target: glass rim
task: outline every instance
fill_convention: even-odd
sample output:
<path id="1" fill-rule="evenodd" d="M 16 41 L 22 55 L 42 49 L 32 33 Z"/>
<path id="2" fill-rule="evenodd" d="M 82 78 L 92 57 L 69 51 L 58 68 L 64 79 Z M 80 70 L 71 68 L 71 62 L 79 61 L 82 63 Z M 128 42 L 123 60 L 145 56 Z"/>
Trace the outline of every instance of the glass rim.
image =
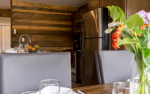
<path id="1" fill-rule="evenodd" d="M 44 79 L 46 80 L 41 80 L 40 83 L 44 82 L 45 81 L 52 81 L 50 80 L 57 81 L 59 84 L 60 82 L 60 81 L 56 79 Z"/>
<path id="2" fill-rule="evenodd" d="M 36 93 L 38 91 L 27 91 L 20 94 L 29 93 Z"/>
<path id="3" fill-rule="evenodd" d="M 115 82 L 113 83 L 113 87 L 125 88 L 123 87 L 116 86 L 116 84 L 125 84 L 125 87 L 128 83 L 130 86 L 130 82 L 126 81 L 127 82 Z"/>

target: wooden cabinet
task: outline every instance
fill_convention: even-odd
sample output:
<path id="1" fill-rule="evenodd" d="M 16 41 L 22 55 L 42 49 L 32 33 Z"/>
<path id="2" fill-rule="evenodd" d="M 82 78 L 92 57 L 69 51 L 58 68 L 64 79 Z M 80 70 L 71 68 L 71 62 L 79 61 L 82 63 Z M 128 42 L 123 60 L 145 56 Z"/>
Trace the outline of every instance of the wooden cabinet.
<path id="1" fill-rule="evenodd" d="M 79 29 L 77 29 L 76 24 L 77 23 L 82 21 L 82 15 L 86 13 L 87 12 L 89 12 L 89 7 L 87 3 L 86 5 L 84 5 L 80 7 L 79 7 L 77 12 L 72 13 L 72 19 L 71 17 L 72 22 L 71 33 L 73 35 L 77 35 L 75 34 L 79 32 Z M 80 27 L 82 26 L 77 26 Z"/>
<path id="2" fill-rule="evenodd" d="M 0 26 L 0 52 L 2 52 L 4 50 L 11 48 L 11 36 L 10 31 L 11 33 L 10 26 Z"/>
<path id="3" fill-rule="evenodd" d="M 99 7 L 105 7 L 109 5 L 109 0 L 99 0 Z"/>
<path id="4" fill-rule="evenodd" d="M 78 8 L 78 11 L 76 13 L 76 20 L 81 19 L 83 14 L 89 11 L 89 5 L 87 4 L 85 5 L 84 5 Z"/>
<path id="5" fill-rule="evenodd" d="M 126 10 L 126 0 L 99 0 L 99 7 L 103 7 L 110 6 L 112 5 L 121 7 L 125 12 Z"/>
<path id="6" fill-rule="evenodd" d="M 148 0 L 99 0 L 99 7 L 104 7 L 113 5 L 121 7 L 122 9 L 126 14 L 126 15 L 128 19 L 130 15 L 131 17 L 131 15 L 136 13 L 141 10 L 144 10 L 148 12 L 149 10 L 150 12 L 150 7 L 149 3 L 150 1 Z"/>
<path id="7" fill-rule="evenodd" d="M 150 5 L 150 0 L 127 0 L 127 17 L 128 19 L 130 15 L 131 17 L 131 15 L 136 13 L 141 10 L 144 10 L 148 12 L 150 11 L 150 7 L 149 3 Z"/>
<path id="8" fill-rule="evenodd" d="M 88 1 L 89 9 L 89 10 L 93 10 L 99 7 L 99 0 L 90 0 Z"/>
<path id="9" fill-rule="evenodd" d="M 123 11 L 126 12 L 126 0 L 109 0 L 109 5 L 120 6 L 118 7 L 122 8 Z"/>

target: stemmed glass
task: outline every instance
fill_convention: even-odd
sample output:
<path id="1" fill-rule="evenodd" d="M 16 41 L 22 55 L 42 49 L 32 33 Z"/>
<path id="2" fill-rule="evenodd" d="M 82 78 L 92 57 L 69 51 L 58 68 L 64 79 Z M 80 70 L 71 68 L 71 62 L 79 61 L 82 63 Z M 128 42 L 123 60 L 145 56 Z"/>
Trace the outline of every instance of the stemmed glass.
<path id="1" fill-rule="evenodd" d="M 39 93 L 42 94 L 58 94 L 60 90 L 60 84 L 59 80 L 53 79 L 46 79 L 48 80 L 43 80 L 40 82 L 39 89 Z"/>

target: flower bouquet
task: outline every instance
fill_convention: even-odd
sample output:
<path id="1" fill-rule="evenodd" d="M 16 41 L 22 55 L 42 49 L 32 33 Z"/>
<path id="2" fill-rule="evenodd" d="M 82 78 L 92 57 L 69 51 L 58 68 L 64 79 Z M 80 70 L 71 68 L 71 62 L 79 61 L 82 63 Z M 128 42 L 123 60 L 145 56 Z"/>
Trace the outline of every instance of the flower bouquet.
<path id="1" fill-rule="evenodd" d="M 125 14 L 120 7 L 114 6 L 107 6 L 108 9 L 110 13 L 110 16 L 113 20 L 113 22 L 109 23 L 108 26 L 109 28 L 105 30 L 105 33 L 111 33 L 112 32 L 112 41 L 113 41 L 112 46 L 116 50 L 120 48 L 119 46 L 122 45 L 126 46 L 129 51 L 134 54 L 135 54 L 134 58 L 136 62 L 138 71 L 139 81 L 138 94 L 150 94 L 149 90 L 149 86 L 150 82 L 149 79 L 148 74 L 150 67 L 150 12 L 146 12 L 143 10 L 137 13 L 132 15 L 126 20 L 126 18 Z M 116 31 L 114 32 L 111 31 Z"/>

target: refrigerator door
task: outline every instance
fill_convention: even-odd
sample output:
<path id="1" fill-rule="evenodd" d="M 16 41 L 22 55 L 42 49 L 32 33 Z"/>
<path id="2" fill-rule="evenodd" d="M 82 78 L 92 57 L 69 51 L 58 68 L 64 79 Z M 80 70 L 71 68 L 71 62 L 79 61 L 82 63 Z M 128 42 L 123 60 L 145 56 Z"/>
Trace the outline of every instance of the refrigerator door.
<path id="1" fill-rule="evenodd" d="M 99 9 L 96 9 L 87 13 L 83 14 L 83 18 L 85 30 L 86 36 L 82 36 L 82 38 L 93 38 L 102 37 L 102 26 L 101 28 L 102 24 L 101 26 L 102 22 L 102 18 L 101 20 L 102 16 L 101 18 L 102 14 L 101 16 L 102 10 L 102 8 L 97 8 Z"/>
<path id="2" fill-rule="evenodd" d="M 97 75 L 96 69 L 95 56 L 95 51 L 100 50 L 102 49 L 102 45 L 101 44 L 102 38 L 96 38 L 94 39 L 87 39 L 82 41 L 83 43 L 86 42 L 85 45 L 86 43 L 85 47 L 86 45 L 85 50 L 85 54 L 83 58 L 83 65 L 82 80 L 82 85 L 85 86 L 94 85 L 98 84 Z"/>

